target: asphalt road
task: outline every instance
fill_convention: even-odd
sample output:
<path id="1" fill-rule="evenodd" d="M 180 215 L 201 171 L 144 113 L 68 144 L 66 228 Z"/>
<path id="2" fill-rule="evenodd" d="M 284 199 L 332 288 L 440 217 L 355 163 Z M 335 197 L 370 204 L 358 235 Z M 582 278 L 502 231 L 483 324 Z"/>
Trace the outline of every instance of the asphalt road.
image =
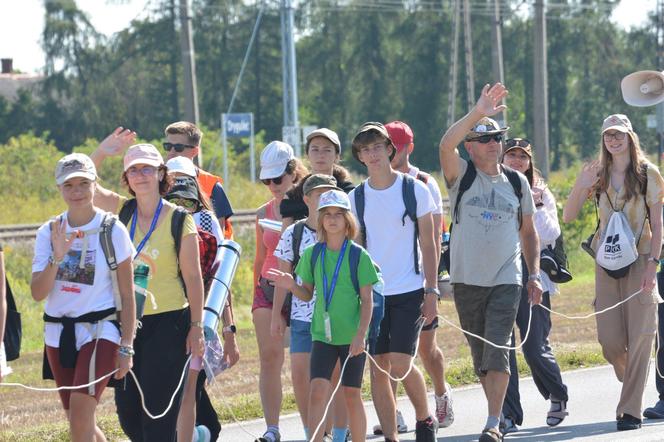
<path id="1" fill-rule="evenodd" d="M 564 440 L 603 441 L 633 440 L 638 441 L 664 441 L 664 421 L 645 421 L 642 429 L 620 433 L 616 431 L 615 408 L 618 401 L 621 385 L 617 380 L 610 365 L 562 373 L 569 390 L 570 398 L 568 405 L 569 416 L 556 428 L 546 426 L 545 419 L 549 404 L 539 394 L 531 378 L 521 379 L 521 397 L 525 415 L 524 422 L 519 431 L 506 436 L 504 440 L 525 441 L 560 441 Z M 480 386 L 471 386 L 454 390 L 454 401 L 455 421 L 451 427 L 438 430 L 438 441 L 472 441 L 477 439 L 486 419 L 486 402 Z M 263 419 L 225 425 L 221 434 L 221 441 L 253 441 L 254 436 L 262 434 L 265 428 Z M 280 428 L 283 441 L 303 441 L 303 431 L 299 415 L 291 414 L 281 418 Z M 652 406 L 658 398 L 654 383 L 654 361 L 652 362 L 643 407 Z M 406 397 L 399 399 L 399 406 L 411 430 L 414 430 L 414 411 Z M 369 430 L 378 422 L 372 403 L 368 401 L 365 405 Z M 415 441 L 414 431 L 400 435 L 400 441 Z M 371 435 L 368 440 L 382 441 L 384 439 Z M 435 407 L 431 396 L 430 406 Z"/>

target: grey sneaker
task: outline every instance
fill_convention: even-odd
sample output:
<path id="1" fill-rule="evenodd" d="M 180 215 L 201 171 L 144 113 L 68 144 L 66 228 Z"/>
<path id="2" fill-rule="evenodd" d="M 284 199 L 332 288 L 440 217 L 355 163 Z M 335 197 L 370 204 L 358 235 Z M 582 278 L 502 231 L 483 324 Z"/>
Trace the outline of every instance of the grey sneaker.
<path id="1" fill-rule="evenodd" d="M 454 421 L 454 413 L 452 405 L 452 394 L 451 387 L 446 382 L 446 392 L 442 396 L 438 396 L 434 395 L 436 404 L 436 417 L 439 423 L 440 427 L 445 428 L 450 426 Z"/>
<path id="2" fill-rule="evenodd" d="M 499 428 L 500 432 L 504 435 L 511 433 L 515 433 L 515 432 L 519 431 L 518 427 L 510 417 L 505 417 L 501 422 Z"/>
<path id="3" fill-rule="evenodd" d="M 651 419 L 664 419 L 664 400 L 660 400 L 652 407 L 646 408 L 643 412 L 644 417 Z"/>

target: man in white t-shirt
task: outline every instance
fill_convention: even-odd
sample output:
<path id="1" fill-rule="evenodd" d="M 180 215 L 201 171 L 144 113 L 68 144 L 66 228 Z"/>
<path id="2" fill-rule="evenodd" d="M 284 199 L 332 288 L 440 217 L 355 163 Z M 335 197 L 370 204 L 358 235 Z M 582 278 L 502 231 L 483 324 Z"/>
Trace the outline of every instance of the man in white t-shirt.
<path id="1" fill-rule="evenodd" d="M 437 265 L 432 213 L 436 209 L 431 194 L 423 183 L 393 170 L 389 163 L 395 153 L 395 148 L 384 126 L 380 123 L 369 122 L 363 125 L 353 140 L 352 147 L 353 156 L 367 167 L 369 178 L 349 194 L 354 214 L 363 226 L 360 241 L 364 243 L 373 260 L 380 266 L 384 281 L 385 311 L 376 345 L 375 358 L 378 365 L 395 377 L 402 377 L 407 371 L 414 355 L 423 316 L 425 323 L 430 323 L 437 314 Z M 438 422 L 429 414 L 424 379 L 420 370 L 414 366 L 402 383 L 415 409 L 416 422 L 416 440 L 421 441 L 434 441 Z M 391 387 L 389 377 L 371 366 L 372 395 L 385 440 L 397 440 L 396 415 L 396 402 Z M 408 182 L 412 184 L 417 207 L 415 216 L 419 233 L 419 245 L 414 241 L 416 226 L 407 213 L 404 195 Z M 358 202 L 363 205 L 363 210 L 358 210 Z"/>
<path id="2" fill-rule="evenodd" d="M 443 222 L 443 207 L 440 189 L 435 179 L 430 175 L 421 171 L 409 163 L 409 156 L 414 151 L 413 132 L 409 125 L 401 121 L 394 121 L 384 125 L 396 149 L 396 153 L 391 161 L 391 165 L 394 170 L 407 174 L 425 183 L 430 192 L 436 207 L 433 213 L 434 242 L 436 247 L 436 256 L 439 260 L 441 249 L 441 238 Z M 445 428 L 451 425 L 454 419 L 450 386 L 445 382 L 444 361 L 444 355 L 436 341 L 436 330 L 438 326 L 438 317 L 423 326 L 419 342 L 418 353 L 426 370 L 429 374 L 434 386 L 436 409 L 436 417 L 441 427 Z M 396 391 L 396 383 L 393 383 L 393 391 Z M 435 267 L 438 268 L 438 261 Z"/>
<path id="3" fill-rule="evenodd" d="M 452 216 L 450 277 L 454 288 L 454 301 L 462 328 L 497 345 L 509 346 L 522 291 L 521 255 L 522 252 L 530 274 L 527 286 L 529 300 L 533 305 L 541 302 L 542 288 L 539 267 L 539 241 L 533 222 L 534 204 L 528 181 L 523 174 L 501 166 L 502 138 L 508 128 L 501 128 L 497 122 L 488 117 L 504 110 L 507 106 L 499 104 L 507 95 L 507 90 L 501 83 L 485 86 L 477 103 L 469 113 L 451 126 L 439 142 L 440 162 L 449 192 Z M 499 429 L 501 409 L 504 400 L 510 373 L 508 351 L 467 336 L 475 371 L 480 379 L 488 404 L 488 417 L 479 441 L 484 442 L 502 441 L 503 436 Z M 470 162 L 461 158 L 456 146 L 463 141 L 470 156 Z"/>

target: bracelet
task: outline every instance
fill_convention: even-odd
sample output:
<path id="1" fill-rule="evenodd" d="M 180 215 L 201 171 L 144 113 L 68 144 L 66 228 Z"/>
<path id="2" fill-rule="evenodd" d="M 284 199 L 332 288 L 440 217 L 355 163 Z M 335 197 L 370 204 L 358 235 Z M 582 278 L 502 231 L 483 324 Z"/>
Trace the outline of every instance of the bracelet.
<path id="1" fill-rule="evenodd" d="M 60 259 L 56 259 L 54 255 L 52 254 L 51 254 L 48 259 L 48 263 L 54 266 L 58 266 L 64 261 L 64 257 Z"/>
<path id="2" fill-rule="evenodd" d="M 118 352 L 120 356 L 128 357 L 132 357 L 135 353 L 135 352 L 132 346 L 119 346 Z"/>

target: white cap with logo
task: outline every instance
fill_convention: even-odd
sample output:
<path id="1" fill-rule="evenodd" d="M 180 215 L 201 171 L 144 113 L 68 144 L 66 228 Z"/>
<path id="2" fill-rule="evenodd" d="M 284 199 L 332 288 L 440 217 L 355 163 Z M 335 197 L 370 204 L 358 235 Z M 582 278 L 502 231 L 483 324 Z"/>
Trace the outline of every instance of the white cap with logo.
<path id="1" fill-rule="evenodd" d="M 92 160 L 87 155 L 80 153 L 72 153 L 59 160 L 56 166 L 55 174 L 56 184 L 61 185 L 70 178 L 79 177 L 86 178 L 95 181 L 97 177 L 97 174 L 95 166 Z"/>

